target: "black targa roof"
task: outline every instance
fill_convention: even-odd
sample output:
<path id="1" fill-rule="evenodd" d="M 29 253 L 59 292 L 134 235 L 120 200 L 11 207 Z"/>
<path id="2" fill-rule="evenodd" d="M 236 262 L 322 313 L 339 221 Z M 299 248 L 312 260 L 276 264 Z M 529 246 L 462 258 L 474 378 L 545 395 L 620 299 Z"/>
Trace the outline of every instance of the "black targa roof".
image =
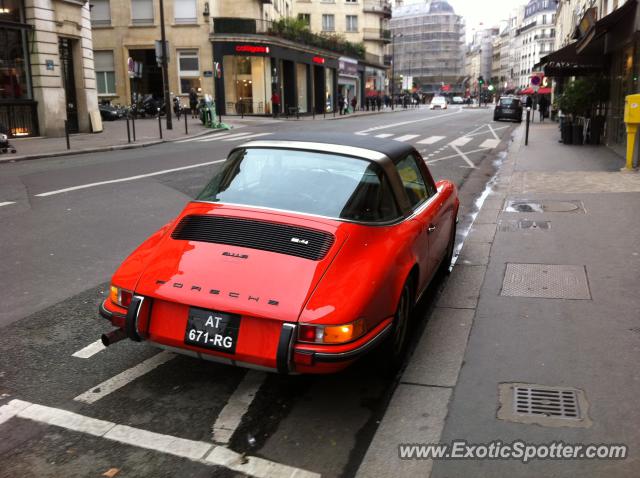
<path id="1" fill-rule="evenodd" d="M 381 153 L 393 160 L 397 158 L 403 157 L 410 153 L 414 153 L 415 149 L 409 144 L 397 141 L 372 137 L 373 136 L 341 133 L 331 133 L 327 132 L 313 133 L 306 132 L 304 133 L 279 133 L 271 135 L 267 138 L 256 139 L 256 142 L 265 143 L 272 141 L 286 141 L 309 142 L 347 146 L 367 149 Z"/>

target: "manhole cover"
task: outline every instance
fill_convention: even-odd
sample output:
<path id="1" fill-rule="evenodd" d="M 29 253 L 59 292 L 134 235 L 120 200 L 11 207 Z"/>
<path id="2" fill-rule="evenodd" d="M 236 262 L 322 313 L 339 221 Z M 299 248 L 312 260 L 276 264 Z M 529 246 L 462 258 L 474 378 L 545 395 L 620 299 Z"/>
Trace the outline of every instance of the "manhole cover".
<path id="1" fill-rule="evenodd" d="M 531 213 L 558 212 L 585 212 L 583 203 L 580 201 L 532 200 L 522 199 L 524 200 L 508 200 L 505 205 L 504 212 Z"/>
<path id="2" fill-rule="evenodd" d="M 501 294 L 502 296 L 521 297 L 567 299 L 587 300 L 591 299 L 586 273 L 585 266 L 567 265 L 537 264 L 526 264 L 508 263 L 505 272 Z"/>
<path id="3" fill-rule="evenodd" d="M 522 423 L 534 423 L 545 426 L 566 427 L 587 427 L 592 424 L 587 414 L 588 408 L 588 403 L 583 391 L 578 389 L 565 387 L 553 387 L 535 384 L 517 383 L 504 383 L 499 385 L 500 407 L 497 414 L 499 419 Z"/>
<path id="4" fill-rule="evenodd" d="M 527 220 L 521 219 L 523 220 L 501 220 L 499 224 L 499 230 L 503 232 L 515 232 L 524 230 L 527 231 L 545 231 L 551 228 L 551 221 L 541 221 Z"/>

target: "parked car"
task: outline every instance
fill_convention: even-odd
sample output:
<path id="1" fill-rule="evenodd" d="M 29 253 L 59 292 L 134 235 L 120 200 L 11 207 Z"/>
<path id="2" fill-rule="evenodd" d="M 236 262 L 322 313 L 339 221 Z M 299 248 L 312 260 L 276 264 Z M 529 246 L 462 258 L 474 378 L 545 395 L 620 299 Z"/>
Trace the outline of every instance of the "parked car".
<path id="1" fill-rule="evenodd" d="M 445 97 L 439 96 L 435 96 L 431 101 L 430 106 L 429 104 L 429 109 L 433 110 L 434 109 L 447 109 L 447 101 Z"/>
<path id="2" fill-rule="evenodd" d="M 102 337 L 106 345 L 127 337 L 134 341 L 144 341 L 167 350 L 217 362 L 284 373 L 334 373 L 376 347 L 389 364 L 399 364 L 406 348 L 411 310 L 438 272 L 448 271 L 453 253 L 459 203 L 455 184 L 445 180 L 435 182 L 420 154 L 409 144 L 344 134 L 305 133 L 246 143 L 233 148 L 223 167 L 196 198 L 178 216 L 150 237 L 127 258 L 113 275 L 109 296 L 99 307 L 100 314 L 118 328 Z"/>
<path id="3" fill-rule="evenodd" d="M 458 96 L 454 96 L 452 99 L 452 103 L 455 104 L 464 104 L 464 100 L 462 97 Z"/>
<path id="4" fill-rule="evenodd" d="M 103 121 L 114 121 L 120 118 L 121 114 L 116 107 L 106 104 L 100 104 L 99 107 L 100 114 Z"/>
<path id="5" fill-rule="evenodd" d="M 502 119 L 510 119 L 518 122 L 522 121 L 523 106 L 520 100 L 514 97 L 503 97 L 499 99 L 494 110 L 494 121 L 498 121 Z"/>

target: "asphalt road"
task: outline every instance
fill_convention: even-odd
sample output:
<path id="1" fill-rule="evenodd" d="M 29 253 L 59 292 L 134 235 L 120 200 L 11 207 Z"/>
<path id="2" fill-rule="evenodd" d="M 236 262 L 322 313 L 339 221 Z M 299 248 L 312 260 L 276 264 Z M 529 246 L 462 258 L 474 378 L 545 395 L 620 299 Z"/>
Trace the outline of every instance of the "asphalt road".
<path id="1" fill-rule="evenodd" d="M 174 217 L 220 167 L 230 149 L 245 140 L 263 138 L 285 131 L 337 131 L 413 143 L 427 162 L 436 180 L 448 177 L 461 187 L 470 173 L 487 170 L 461 188 L 467 210 L 483 187 L 492 162 L 514 125 L 492 122 L 490 110 L 455 109 L 443 111 L 413 110 L 377 116 L 321 121 L 279 121 L 255 119 L 237 121 L 234 130 L 191 140 L 140 149 L 30 161 L 0 165 L 0 284 L 3 290 L 0 312 L 0 407 L 16 399 L 50 408 L 27 408 L 24 413 L 5 422 L 0 408 L 0 476 L 96 476 L 117 467 L 120 476 L 237 476 L 245 474 L 272 476 L 281 464 L 328 476 L 350 476 L 359 465 L 394 384 L 377 373 L 373 361 L 366 359 L 340 375 L 324 377 L 280 377 L 169 355 L 143 344 L 124 341 L 104 350 L 94 346 L 73 357 L 111 327 L 95 313 L 116 267 L 144 238 Z M 179 453 L 181 440 L 189 440 L 187 449 L 223 445 L 210 463 Z M 93 418 L 117 426 L 104 436 L 86 431 L 97 425 Z M 428 320 L 433 292 L 420 306 L 415 318 Z M 122 425 L 130 426 L 117 439 L 110 436 Z M 266 460 L 245 462 L 244 454 Z M 225 450 L 233 450 L 237 455 L 224 455 Z M 26 414 L 35 409 L 36 419 Z"/>

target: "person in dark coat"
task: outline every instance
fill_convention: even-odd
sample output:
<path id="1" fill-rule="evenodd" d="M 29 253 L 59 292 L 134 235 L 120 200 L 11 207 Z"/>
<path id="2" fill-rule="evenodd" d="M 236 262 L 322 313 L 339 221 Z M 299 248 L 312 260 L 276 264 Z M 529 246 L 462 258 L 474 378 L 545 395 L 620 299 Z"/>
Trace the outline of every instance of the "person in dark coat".
<path id="1" fill-rule="evenodd" d="M 355 95 L 354 95 L 351 100 L 351 104 L 353 112 L 355 113 L 356 111 L 357 103 L 357 99 Z"/>
<path id="2" fill-rule="evenodd" d="M 540 117 L 540 121 L 544 123 L 544 119 L 547 115 L 547 114 L 549 103 L 545 95 L 542 95 L 539 100 L 538 103 Z"/>
<path id="3" fill-rule="evenodd" d="M 382 99 L 380 94 L 378 94 L 375 101 L 376 101 L 377 110 L 380 111 L 382 106 Z"/>
<path id="4" fill-rule="evenodd" d="M 339 110 L 339 114 L 342 115 L 344 114 L 344 98 L 342 94 L 338 94 L 337 101 L 338 105 L 337 105 Z"/>
<path id="5" fill-rule="evenodd" d="M 191 88 L 189 94 L 189 103 L 191 111 L 192 117 L 192 118 L 196 118 L 197 116 L 198 97 L 197 93 L 194 88 Z"/>

